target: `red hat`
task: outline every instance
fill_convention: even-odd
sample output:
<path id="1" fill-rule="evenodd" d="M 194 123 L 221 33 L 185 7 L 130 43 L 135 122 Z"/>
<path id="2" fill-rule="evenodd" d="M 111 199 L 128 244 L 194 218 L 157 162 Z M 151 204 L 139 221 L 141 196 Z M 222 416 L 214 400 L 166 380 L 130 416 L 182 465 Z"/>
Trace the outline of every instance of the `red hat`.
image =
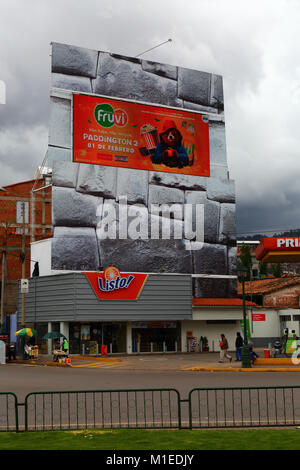
<path id="1" fill-rule="evenodd" d="M 165 132 L 169 129 L 173 129 L 171 128 L 177 129 L 175 122 L 172 120 L 166 120 L 164 123 L 162 132 L 164 133 Z"/>

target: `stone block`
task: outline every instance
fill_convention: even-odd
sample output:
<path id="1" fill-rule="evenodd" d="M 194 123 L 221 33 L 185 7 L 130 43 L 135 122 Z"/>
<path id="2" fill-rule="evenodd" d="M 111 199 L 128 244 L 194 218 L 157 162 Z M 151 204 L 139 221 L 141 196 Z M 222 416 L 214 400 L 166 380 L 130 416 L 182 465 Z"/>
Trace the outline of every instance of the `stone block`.
<path id="1" fill-rule="evenodd" d="M 187 243 L 183 240 L 100 240 L 99 246 L 101 265 L 104 267 L 111 265 L 116 265 L 122 271 L 145 272 L 160 272 L 183 273 L 192 273 L 192 267 L 191 252 L 186 249 Z"/>
<path id="2" fill-rule="evenodd" d="M 95 78 L 96 74 L 98 57 L 98 51 L 92 50 L 85 48 L 69 45 L 58 43 L 52 43 L 52 72 L 55 73 L 67 74 Z"/>
<path id="3" fill-rule="evenodd" d="M 228 274 L 232 275 L 236 275 L 237 273 L 237 247 L 235 246 L 233 246 L 228 248 Z"/>
<path id="4" fill-rule="evenodd" d="M 223 179 L 228 179 L 228 166 L 226 165 L 210 164 L 210 177 L 214 178 Z"/>
<path id="5" fill-rule="evenodd" d="M 224 106 L 223 85 L 223 81 L 222 76 L 214 74 L 212 74 L 211 85 L 210 104 L 215 107 L 220 111 L 224 111 Z"/>
<path id="6" fill-rule="evenodd" d="M 54 186 L 59 186 L 72 188 L 76 187 L 77 180 L 77 176 L 79 164 L 68 161 L 53 161 L 52 184 Z"/>
<path id="7" fill-rule="evenodd" d="M 122 168 L 118 168 L 117 173 L 117 177 L 116 200 L 121 196 L 127 196 L 127 203 L 141 203 L 147 205 L 148 201 L 148 171 L 144 170 L 138 170 Z"/>
<path id="8" fill-rule="evenodd" d="M 223 279 L 217 278 L 213 279 L 213 278 L 209 279 L 205 278 L 194 278 L 193 293 L 194 297 L 199 298 L 224 298 L 228 297 L 229 280 L 225 278 Z"/>
<path id="9" fill-rule="evenodd" d="M 76 189 L 78 192 L 95 195 L 102 196 L 106 198 L 115 198 L 116 190 L 117 168 L 108 166 L 98 165 L 80 164 L 78 174 L 77 187 Z"/>
<path id="10" fill-rule="evenodd" d="M 193 272 L 196 274 L 213 274 L 222 275 L 227 274 L 227 250 L 226 246 L 221 245 L 217 244 L 210 244 L 204 243 L 201 249 L 192 251 L 193 257 Z"/>
<path id="11" fill-rule="evenodd" d="M 236 204 L 221 204 L 220 219 L 220 235 L 219 237 L 220 243 L 234 243 L 236 240 L 236 223 L 235 216 Z"/>
<path id="12" fill-rule="evenodd" d="M 55 162 L 57 161 L 61 162 L 65 161 L 68 162 L 72 162 L 72 156 L 71 149 L 67 149 L 58 147 L 48 146 L 47 164 L 46 162 L 47 167 L 53 168 Z"/>
<path id="13" fill-rule="evenodd" d="M 100 53 L 98 66 L 97 77 L 92 84 L 93 92 L 97 94 L 103 94 L 109 96 L 116 96 L 136 100 L 162 104 L 172 106 L 182 106 L 182 101 L 177 99 L 177 82 L 167 78 L 161 77 L 152 73 L 146 72 L 142 69 L 140 64 L 128 61 L 116 59 L 107 53 Z"/>
<path id="14" fill-rule="evenodd" d="M 210 73 L 203 72 L 180 67 L 178 70 L 178 97 L 186 101 L 197 103 L 206 106 L 210 106 L 210 97 L 211 75 Z"/>
<path id="15" fill-rule="evenodd" d="M 92 93 L 91 83 L 91 79 L 88 77 L 69 75 L 63 74 L 53 73 L 51 77 L 51 86 L 55 88 L 60 88 L 68 90 L 79 91 L 88 93 Z"/>
<path id="16" fill-rule="evenodd" d="M 174 188 L 153 185 L 149 185 L 149 204 L 166 204 L 179 203 L 184 204 L 184 191 Z"/>
<path id="17" fill-rule="evenodd" d="M 52 269 L 63 270 L 94 271 L 99 271 L 100 267 L 99 262 L 99 255 L 95 229 L 93 228 L 83 227 L 55 227 L 52 242 Z"/>
<path id="18" fill-rule="evenodd" d="M 185 239 L 184 225 L 184 221 L 176 219 L 173 219 L 169 217 L 164 217 L 152 214 L 149 214 L 148 222 L 149 222 L 148 228 L 148 232 L 149 238 L 153 239 L 157 238 L 163 240 L 171 239 L 176 240 L 176 239 L 181 240 Z M 190 246 L 188 249 L 190 250 Z"/>
<path id="19" fill-rule="evenodd" d="M 235 186 L 233 180 L 214 178 L 207 178 L 207 199 L 214 200 L 220 202 L 235 203 Z"/>
<path id="20" fill-rule="evenodd" d="M 210 163 L 213 164 L 217 163 L 218 164 L 227 165 L 226 143 L 225 132 L 225 123 L 221 122 L 214 122 L 210 120 L 209 123 L 209 149 Z"/>
<path id="21" fill-rule="evenodd" d="M 175 66 L 144 60 L 142 60 L 142 69 L 145 71 L 149 72 L 168 78 L 175 80 L 177 80 L 177 67 Z"/>
<path id="22" fill-rule="evenodd" d="M 190 110 L 198 111 L 201 112 L 206 113 L 210 113 L 217 114 L 218 112 L 219 111 L 215 108 L 208 106 L 199 105 L 199 104 L 183 100 L 183 108 Z"/>
<path id="23" fill-rule="evenodd" d="M 50 103 L 49 126 L 49 145 L 66 148 L 71 148 L 71 102 L 70 100 L 53 97 L 50 97 Z"/>
<path id="24" fill-rule="evenodd" d="M 88 227 L 96 227 L 97 223 L 97 214 L 99 205 L 103 203 L 103 199 L 92 195 L 78 193 L 74 189 L 62 187 L 53 186 L 52 191 L 52 221 L 54 226 Z"/>
<path id="25" fill-rule="evenodd" d="M 158 172 L 150 171 L 149 174 L 149 184 L 155 184 L 159 185 L 172 187 L 180 189 L 201 190 L 206 190 L 206 183 L 207 179 L 204 177 L 192 175 L 177 174 L 173 173 Z"/>

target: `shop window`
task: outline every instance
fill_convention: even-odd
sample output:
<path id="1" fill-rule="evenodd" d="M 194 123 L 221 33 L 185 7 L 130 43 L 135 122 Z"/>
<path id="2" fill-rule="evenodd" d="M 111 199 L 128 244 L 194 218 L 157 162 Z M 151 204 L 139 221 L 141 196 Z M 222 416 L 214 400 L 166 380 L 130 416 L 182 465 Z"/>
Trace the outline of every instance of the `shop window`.
<path id="1" fill-rule="evenodd" d="M 293 315 L 293 321 L 300 321 L 300 315 Z"/>
<path id="2" fill-rule="evenodd" d="M 282 322 L 286 322 L 291 321 L 291 315 L 283 315 L 281 316 L 280 317 L 280 321 Z"/>

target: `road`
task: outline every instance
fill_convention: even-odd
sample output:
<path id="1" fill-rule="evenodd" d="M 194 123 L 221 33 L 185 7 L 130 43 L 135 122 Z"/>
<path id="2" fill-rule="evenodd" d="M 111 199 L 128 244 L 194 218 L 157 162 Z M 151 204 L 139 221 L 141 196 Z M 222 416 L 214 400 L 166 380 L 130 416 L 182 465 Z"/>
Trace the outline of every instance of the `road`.
<path id="1" fill-rule="evenodd" d="M 8 364 L 0 366 L 0 392 L 14 392 L 21 401 L 27 393 L 41 391 L 84 390 L 98 390 L 150 388 L 176 388 L 184 399 L 192 388 L 203 387 L 267 386 L 300 385 L 300 373 L 294 372 L 199 372 L 180 370 L 157 370 L 149 369 L 145 366 L 144 370 L 126 370 L 112 366 L 112 368 L 94 367 L 64 368 L 17 364 Z"/>
<path id="2" fill-rule="evenodd" d="M 218 387 L 229 387 L 300 386 L 300 373 L 293 372 L 198 372 L 181 369 L 167 369 L 167 363 L 162 359 L 156 359 L 156 369 L 153 369 L 153 362 L 137 358 L 136 369 L 125 369 L 126 361 L 118 363 L 77 362 L 77 367 L 51 367 L 39 365 L 19 364 L 8 364 L 0 366 L 0 392 L 14 392 L 19 403 L 23 402 L 27 394 L 34 392 L 53 392 L 46 394 L 30 395 L 28 402 L 28 421 L 29 429 L 42 429 L 75 428 L 79 426 L 100 427 L 145 427 L 178 427 L 178 392 L 160 391 L 150 392 L 138 391 L 126 392 L 126 390 L 151 389 L 177 389 L 181 400 L 187 399 L 190 391 L 195 388 Z M 300 401 L 300 390 L 264 390 L 216 392 L 212 391 L 208 393 L 195 391 L 191 402 L 193 419 L 193 426 L 220 425 L 230 422 L 239 426 L 247 423 L 272 424 L 284 423 L 287 418 L 290 424 L 300 424 L 300 412 L 298 408 Z M 9 406 L 9 420 L 6 414 L 6 395 L 0 395 L 0 428 L 6 427 L 8 422 L 14 427 L 14 407 L 12 401 Z M 180 407 L 183 427 L 189 425 L 188 402 L 182 402 Z M 25 418 L 25 407 L 19 407 L 19 424 L 24 430 Z M 106 392 L 90 393 L 53 393 L 55 392 L 96 391 L 101 390 Z M 123 390 L 120 394 L 111 390 Z"/>

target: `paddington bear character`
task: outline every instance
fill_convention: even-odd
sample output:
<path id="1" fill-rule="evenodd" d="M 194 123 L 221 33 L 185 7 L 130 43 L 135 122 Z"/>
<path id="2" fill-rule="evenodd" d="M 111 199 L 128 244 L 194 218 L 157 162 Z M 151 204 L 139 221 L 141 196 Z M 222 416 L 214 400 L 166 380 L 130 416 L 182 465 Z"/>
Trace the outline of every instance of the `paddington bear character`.
<path id="1" fill-rule="evenodd" d="M 154 154 L 151 159 L 153 164 L 163 164 L 169 167 L 174 168 L 174 167 L 181 168 L 185 166 L 189 165 L 189 159 L 186 151 L 182 143 L 182 136 L 180 132 L 177 128 L 175 122 L 171 120 L 166 120 L 163 126 L 163 131 L 160 135 L 160 141 L 157 146 Z"/>

